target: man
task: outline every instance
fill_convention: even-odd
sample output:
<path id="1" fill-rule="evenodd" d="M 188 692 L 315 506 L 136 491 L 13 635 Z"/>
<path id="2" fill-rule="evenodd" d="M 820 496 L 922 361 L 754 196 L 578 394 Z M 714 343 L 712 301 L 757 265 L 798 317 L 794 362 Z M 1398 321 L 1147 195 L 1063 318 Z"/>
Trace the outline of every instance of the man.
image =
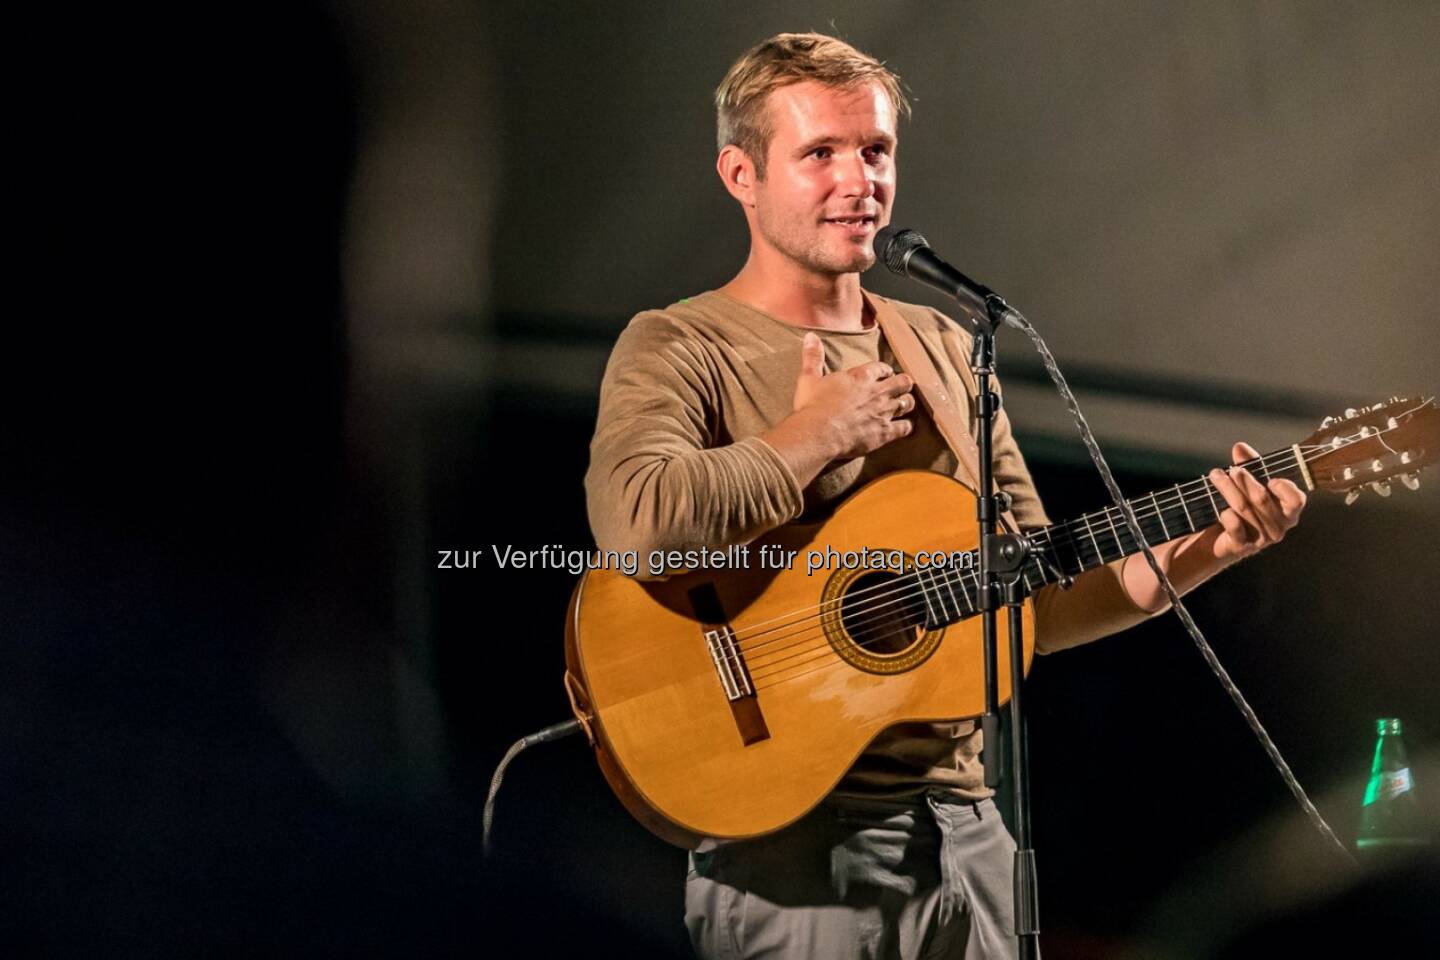
<path id="1" fill-rule="evenodd" d="M 872 237 L 889 220 L 896 184 L 897 120 L 907 106 L 893 72 L 843 42 L 816 34 L 781 34 L 754 47 L 733 66 L 717 90 L 720 179 L 744 212 L 751 239 L 750 256 L 734 279 L 718 289 L 635 317 L 619 338 L 605 375 L 586 486 L 591 525 L 601 550 L 713 549 L 746 542 L 800 516 L 810 520 L 871 479 L 898 469 L 924 468 L 961 476 L 959 464 L 927 416 L 916 416 L 912 378 L 899 371 L 875 321 L 875 309 L 895 309 L 914 329 L 953 397 L 968 397 L 969 336 L 933 309 L 889 301 L 862 290 L 858 274 L 873 265 Z M 750 841 L 705 844 L 692 855 L 685 917 L 697 949 L 704 957 L 989 957 L 1015 954 L 1010 877 L 1014 846 L 982 781 L 975 721 L 895 726 L 876 739 L 818 810 L 778 833 Z M 1157 547 L 1155 554 L 1181 592 L 1285 535 L 1303 510 L 1305 495 L 1286 480 L 1263 484 L 1239 467 L 1210 474 L 1228 505 L 1216 526 Z M 1166 609 L 1166 596 L 1143 558 L 1133 557 L 1079 576 L 1069 592 L 1047 587 L 1035 595 L 1037 651 L 1047 653 L 1116 632 Z M 994 428 L 994 473 L 1022 528 L 1048 524 L 1003 410 Z M 1235 445 L 1236 463 L 1257 455 L 1248 445 Z"/>

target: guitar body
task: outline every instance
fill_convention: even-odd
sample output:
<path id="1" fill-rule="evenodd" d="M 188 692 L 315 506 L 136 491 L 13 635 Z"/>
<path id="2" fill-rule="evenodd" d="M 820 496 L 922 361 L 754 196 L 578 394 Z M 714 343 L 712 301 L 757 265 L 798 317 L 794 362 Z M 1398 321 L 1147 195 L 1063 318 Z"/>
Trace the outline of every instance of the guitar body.
<path id="1" fill-rule="evenodd" d="M 885 570 L 880 552 L 949 554 L 976 548 L 975 499 L 957 480 L 926 471 L 904 471 L 878 479 L 850 497 L 822 525 L 789 525 L 750 545 L 746 568 L 693 571 L 661 581 L 638 581 L 611 570 L 590 570 L 576 587 L 567 616 L 567 683 L 592 736 L 605 775 L 621 800 L 651 831 L 680 846 L 693 846 L 701 837 L 748 838 L 780 829 L 817 805 L 878 733 L 898 723 L 974 717 L 985 709 L 980 616 L 932 629 L 905 619 L 886 598 L 899 570 Z M 796 553 L 793 569 L 765 569 L 760 549 L 768 543 Z M 1001 611 L 998 689 L 1008 695 L 1010 668 Z M 1024 607 L 1026 669 L 1033 654 L 1033 622 L 1029 603 Z M 832 561 L 811 574 L 806 570 L 810 550 Z"/>

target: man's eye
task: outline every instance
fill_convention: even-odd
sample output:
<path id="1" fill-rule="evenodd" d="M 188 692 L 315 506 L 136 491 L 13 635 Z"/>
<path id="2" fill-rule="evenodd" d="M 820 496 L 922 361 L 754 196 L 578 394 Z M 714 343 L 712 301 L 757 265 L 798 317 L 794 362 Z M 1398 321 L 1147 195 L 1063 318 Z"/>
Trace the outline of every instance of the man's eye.
<path id="1" fill-rule="evenodd" d="M 867 151 L 871 157 L 882 158 L 889 155 L 889 150 L 887 146 L 883 144 L 878 144 L 870 146 Z"/>
<path id="2" fill-rule="evenodd" d="M 812 151 L 811 155 L 821 159 L 828 159 L 832 152 L 830 147 L 819 147 Z"/>

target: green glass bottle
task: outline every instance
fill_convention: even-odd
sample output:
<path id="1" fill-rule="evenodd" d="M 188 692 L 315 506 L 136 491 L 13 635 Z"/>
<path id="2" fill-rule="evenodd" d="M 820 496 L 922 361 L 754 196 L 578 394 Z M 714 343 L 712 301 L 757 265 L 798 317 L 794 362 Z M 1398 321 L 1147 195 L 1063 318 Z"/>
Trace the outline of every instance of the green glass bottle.
<path id="1" fill-rule="evenodd" d="M 1427 844 L 1413 779 L 1402 739 L 1402 726 L 1399 718 L 1377 719 L 1378 737 L 1364 799 L 1356 845 L 1360 851 L 1416 847 Z"/>

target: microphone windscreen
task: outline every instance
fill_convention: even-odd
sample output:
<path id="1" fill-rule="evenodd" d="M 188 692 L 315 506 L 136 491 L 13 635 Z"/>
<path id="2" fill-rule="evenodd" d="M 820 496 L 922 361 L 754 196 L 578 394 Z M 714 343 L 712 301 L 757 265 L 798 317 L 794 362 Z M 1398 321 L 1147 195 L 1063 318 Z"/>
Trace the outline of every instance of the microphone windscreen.
<path id="1" fill-rule="evenodd" d="M 928 246 L 928 242 L 917 231 L 910 229 L 900 229 L 891 225 L 877 232 L 874 242 L 874 248 L 877 258 L 882 261 L 891 272 L 902 276 L 906 275 L 905 266 L 909 256 L 916 249 Z"/>

